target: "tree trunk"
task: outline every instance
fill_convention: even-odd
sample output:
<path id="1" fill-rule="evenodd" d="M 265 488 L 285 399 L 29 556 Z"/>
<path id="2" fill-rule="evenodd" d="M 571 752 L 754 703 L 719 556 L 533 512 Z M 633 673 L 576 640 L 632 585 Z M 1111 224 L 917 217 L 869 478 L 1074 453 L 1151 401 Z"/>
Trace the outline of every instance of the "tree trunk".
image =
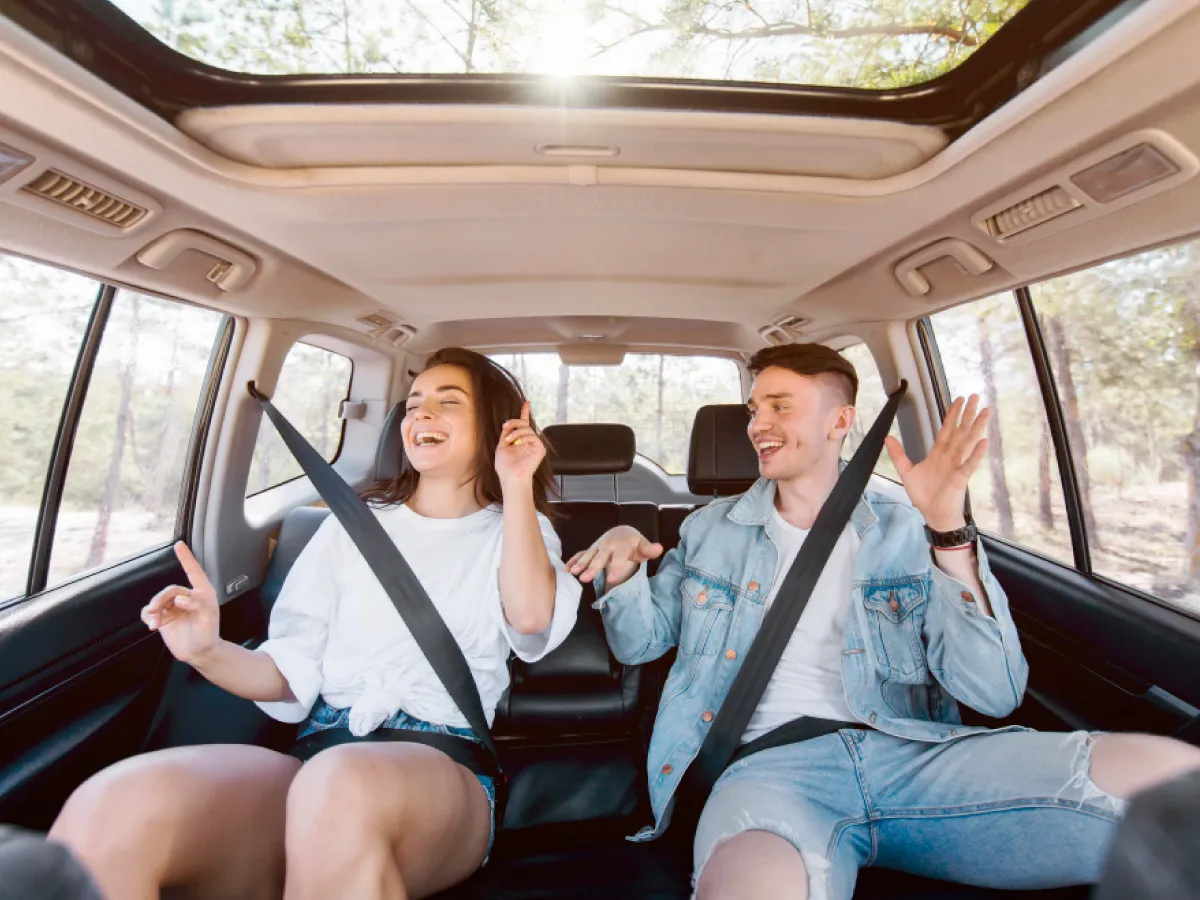
<path id="1" fill-rule="evenodd" d="M 1091 548 L 1098 549 L 1102 546 L 1100 536 L 1097 531 L 1093 510 L 1087 461 L 1087 444 L 1080 419 L 1078 398 L 1070 365 L 1070 351 L 1067 346 L 1060 317 L 1056 315 L 1047 317 L 1049 348 L 1056 372 L 1068 441 L 1071 449 L 1083 511 L 1085 528 Z"/>
<path id="2" fill-rule="evenodd" d="M 655 454 L 653 458 L 661 463 L 663 459 L 663 430 L 664 408 L 664 392 L 665 380 L 664 376 L 665 364 L 665 355 L 659 355 L 658 361 L 657 384 L 657 401 L 655 425 Z"/>
<path id="3" fill-rule="evenodd" d="M 128 354 L 121 370 L 119 403 L 116 418 L 113 448 L 103 491 L 99 505 L 97 520 L 84 570 L 91 569 L 103 563 L 106 555 L 108 535 L 112 512 L 117 500 L 120 484 L 120 479 L 135 375 L 138 343 L 140 301 L 136 295 L 131 295 L 132 321 Z"/>
<path id="4" fill-rule="evenodd" d="M 1043 417 L 1040 424 L 1038 473 L 1039 522 L 1045 530 L 1052 530 L 1054 525 L 1052 501 L 1051 460 L 1051 441 L 1048 424 Z"/>
<path id="5" fill-rule="evenodd" d="M 981 368 L 985 384 L 985 399 L 987 405 L 992 411 L 988 427 L 988 455 L 992 485 L 993 502 L 998 516 L 998 527 L 1003 537 L 1013 538 L 1014 528 L 1011 500 L 1006 480 L 1002 439 L 999 425 L 998 402 L 994 368 L 994 354 L 990 338 L 987 318 L 981 316 L 978 321 Z"/>
<path id="6" fill-rule="evenodd" d="M 1188 483 L 1188 507 L 1187 528 L 1185 540 L 1185 565 L 1187 588 L 1192 591 L 1200 587 L 1200 401 L 1198 401 L 1191 433 L 1184 438 L 1180 445 L 1180 452 L 1185 461 Z M 1196 372 L 1200 382 L 1200 362 L 1198 362 Z"/>
<path id="7" fill-rule="evenodd" d="M 471 6 L 469 18 L 466 47 L 464 55 L 465 72 L 470 75 L 474 70 L 474 61 L 473 57 L 478 37 L 478 14 L 479 0 L 471 0 Z"/>
<path id="8" fill-rule="evenodd" d="M 567 424 L 568 414 L 569 388 L 570 371 L 568 365 L 560 363 L 558 380 L 555 424 Z"/>

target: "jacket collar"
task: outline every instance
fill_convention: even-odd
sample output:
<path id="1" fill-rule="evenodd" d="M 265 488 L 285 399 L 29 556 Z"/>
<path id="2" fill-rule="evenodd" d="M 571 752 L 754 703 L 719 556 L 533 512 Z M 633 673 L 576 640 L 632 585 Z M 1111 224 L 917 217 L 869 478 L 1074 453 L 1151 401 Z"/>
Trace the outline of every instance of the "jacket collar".
<path id="1" fill-rule="evenodd" d="M 760 477 L 754 484 L 734 505 L 727 515 L 729 521 L 740 525 L 765 527 L 769 523 L 776 494 L 776 481 Z M 858 500 L 850 518 L 860 538 L 879 520 L 869 497 L 869 489 Z M 838 471 L 844 470 L 846 462 L 841 460 Z"/>

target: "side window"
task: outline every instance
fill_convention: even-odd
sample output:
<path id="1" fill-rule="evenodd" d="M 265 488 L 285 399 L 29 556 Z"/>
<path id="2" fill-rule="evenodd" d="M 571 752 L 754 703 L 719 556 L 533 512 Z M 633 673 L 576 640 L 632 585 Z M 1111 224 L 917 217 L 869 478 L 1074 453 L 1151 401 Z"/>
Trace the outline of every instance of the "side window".
<path id="1" fill-rule="evenodd" d="M 994 410 L 988 430 L 988 455 L 971 480 L 969 491 L 972 514 L 981 529 L 1071 564 L 1073 552 L 1059 475 L 1042 396 L 1015 296 L 1006 292 L 933 315 L 931 323 L 951 396 L 980 395 L 982 404 Z"/>
<path id="2" fill-rule="evenodd" d="M 1200 336 L 1200 241 L 1143 253 L 1030 287 L 1041 326 L 1058 394 L 1079 491 L 1093 572 L 1200 613 Z"/>
<path id="3" fill-rule="evenodd" d="M 839 352 L 853 364 L 858 374 L 859 386 L 857 401 L 857 419 L 843 446 L 842 459 L 849 460 L 865 438 L 866 433 L 887 402 L 887 393 L 872 353 L 865 343 L 858 343 Z M 899 476 L 885 448 L 875 468 L 875 474 L 899 482 Z M 894 421 L 888 434 L 900 439 L 898 424 Z"/>
<path id="4" fill-rule="evenodd" d="M 349 397 L 353 367 L 351 360 L 337 353 L 303 343 L 296 343 L 285 358 L 272 401 L 280 411 L 295 427 L 330 463 L 334 462 L 340 452 L 345 422 L 339 418 L 340 404 Z M 302 471 L 267 418 L 263 416 L 257 438 L 247 488 L 247 497 L 301 476 Z"/>
<path id="5" fill-rule="evenodd" d="M 6 438 L 0 442 L 0 584 L 0 601 L 25 593 L 42 495 L 61 415 L 82 341 L 101 286 L 92 280 L 26 260 L 0 255 L 0 397 L 0 429 Z"/>
<path id="6" fill-rule="evenodd" d="M 174 538 L 189 444 L 213 348 L 225 317 L 216 312 L 122 290 L 116 294 L 103 332 L 71 452 L 50 557 L 48 584 L 55 584 L 76 575 L 170 542 Z"/>

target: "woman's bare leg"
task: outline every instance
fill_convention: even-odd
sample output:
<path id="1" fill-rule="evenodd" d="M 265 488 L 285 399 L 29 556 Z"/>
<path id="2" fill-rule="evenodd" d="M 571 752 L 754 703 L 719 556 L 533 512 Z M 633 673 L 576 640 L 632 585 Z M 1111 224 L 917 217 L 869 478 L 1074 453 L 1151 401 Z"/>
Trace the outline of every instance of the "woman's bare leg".
<path id="1" fill-rule="evenodd" d="M 129 758 L 93 776 L 72 794 L 52 828 L 49 837 L 70 847 L 90 870 L 108 900 L 157 900 L 163 888 L 175 888 L 171 896 L 217 898 L 279 898 L 284 880 L 284 828 L 287 790 L 300 766 L 299 760 L 255 746 L 208 745 L 164 750 Z"/>
<path id="2" fill-rule="evenodd" d="M 287 797 L 287 867 L 286 900 L 315 900 L 337 896 L 368 900 L 403 900 L 428 896 L 464 880 L 483 863 L 490 836 L 491 823 L 488 797 L 474 774 L 431 747 L 402 743 L 361 743 L 332 748 L 311 759 L 294 781 Z"/>

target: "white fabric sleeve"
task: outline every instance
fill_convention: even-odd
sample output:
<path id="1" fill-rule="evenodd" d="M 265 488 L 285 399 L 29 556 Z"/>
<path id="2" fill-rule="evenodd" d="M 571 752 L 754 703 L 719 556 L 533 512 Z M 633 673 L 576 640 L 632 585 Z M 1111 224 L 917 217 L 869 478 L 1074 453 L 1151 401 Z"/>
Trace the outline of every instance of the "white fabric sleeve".
<path id="1" fill-rule="evenodd" d="M 337 562 L 340 526 L 331 514 L 321 525 L 299 555 L 288 574 L 270 616 L 268 638 L 258 649 L 270 656 L 287 682 L 295 700 L 256 703 L 266 714 L 282 722 L 295 723 L 303 721 L 318 698 L 324 681 L 322 664 L 331 620 L 337 597 Z"/>
<path id="2" fill-rule="evenodd" d="M 582 584 L 567 572 L 561 557 L 561 543 L 549 520 L 539 513 L 537 518 L 545 546 L 555 573 L 556 588 L 552 618 L 547 629 L 537 634 L 522 634 L 513 629 L 505 617 L 498 589 L 499 570 L 497 565 L 496 583 L 497 587 L 495 609 L 507 642 L 519 658 L 526 662 L 536 662 L 563 643 L 576 622 L 582 589 Z"/>

